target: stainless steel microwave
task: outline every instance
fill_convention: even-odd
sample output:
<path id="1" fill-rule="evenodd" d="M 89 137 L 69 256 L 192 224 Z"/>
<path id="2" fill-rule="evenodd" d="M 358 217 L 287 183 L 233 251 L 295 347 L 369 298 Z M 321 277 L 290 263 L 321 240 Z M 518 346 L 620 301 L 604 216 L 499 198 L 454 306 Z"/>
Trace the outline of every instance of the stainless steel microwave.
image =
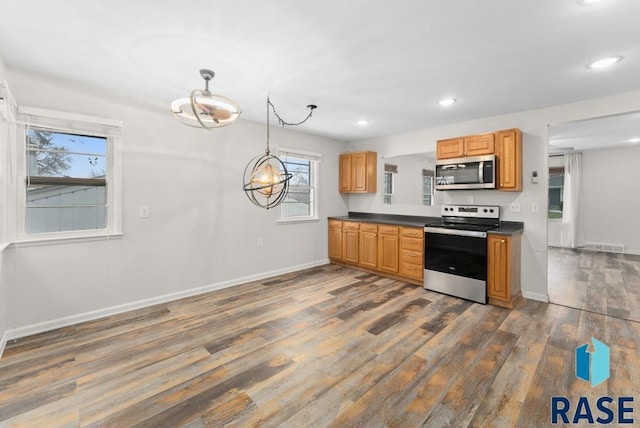
<path id="1" fill-rule="evenodd" d="M 435 190 L 441 190 L 485 189 L 496 189 L 495 177 L 496 163 L 495 155 L 480 156 L 446 159 L 436 161 L 435 182 Z"/>

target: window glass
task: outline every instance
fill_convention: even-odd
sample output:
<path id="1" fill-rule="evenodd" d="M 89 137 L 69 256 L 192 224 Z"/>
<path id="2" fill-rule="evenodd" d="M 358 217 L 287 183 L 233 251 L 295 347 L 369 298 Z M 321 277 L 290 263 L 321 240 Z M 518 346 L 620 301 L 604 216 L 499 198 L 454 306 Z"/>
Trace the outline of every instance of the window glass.
<path id="1" fill-rule="evenodd" d="M 306 219 L 315 218 L 316 214 L 315 199 L 315 164 L 318 162 L 310 159 L 294 157 L 293 154 L 280 157 L 288 172 L 293 175 L 289 182 L 289 190 L 286 197 L 280 206 L 280 219 Z"/>
<path id="2" fill-rule="evenodd" d="M 564 168 L 552 168 L 549 173 L 549 199 L 548 218 L 562 218 L 563 206 L 564 180 Z"/>
<path id="3" fill-rule="evenodd" d="M 108 140 L 104 137 L 78 135 L 42 128 L 29 127 L 26 133 L 26 165 L 25 230 L 26 234 L 99 229 L 105 229 L 107 225 L 107 148 Z"/>

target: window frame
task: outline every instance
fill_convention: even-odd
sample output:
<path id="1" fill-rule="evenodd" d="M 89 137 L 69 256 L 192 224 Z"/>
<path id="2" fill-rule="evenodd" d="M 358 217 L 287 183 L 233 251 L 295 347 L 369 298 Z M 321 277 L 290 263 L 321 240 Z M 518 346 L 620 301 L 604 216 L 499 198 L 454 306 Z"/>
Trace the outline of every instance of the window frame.
<path id="1" fill-rule="evenodd" d="M 434 204 L 434 177 L 432 174 L 431 176 L 423 174 L 422 179 L 422 205 L 425 206 L 433 206 Z M 425 190 L 425 179 L 428 179 L 430 183 L 430 193 L 426 193 Z M 429 204 L 425 204 L 427 195 L 429 198 Z"/>
<path id="2" fill-rule="evenodd" d="M 121 173 L 121 121 L 63 112 L 25 107 L 19 107 L 15 145 L 17 178 L 15 182 L 16 212 L 15 221 L 15 241 L 21 243 L 54 243 L 60 241 L 96 239 L 122 236 L 121 221 L 121 200 L 122 196 Z M 106 138 L 105 171 L 106 175 L 104 183 L 106 193 L 105 216 L 105 228 L 95 229 L 27 233 L 27 204 L 26 197 L 29 174 L 27 160 L 27 130 L 31 127 L 49 130 L 53 132 L 76 134 Z M 82 180 L 89 179 L 78 179 L 78 184 Z"/>
<path id="3" fill-rule="evenodd" d="M 383 178 L 383 189 L 382 194 L 383 204 L 388 205 L 392 204 L 393 197 L 395 185 L 395 180 L 394 173 L 390 171 L 384 171 Z M 387 181 L 387 176 L 389 177 L 390 187 L 390 193 L 386 193 L 387 187 L 386 185 Z"/>
<path id="4" fill-rule="evenodd" d="M 310 214 L 302 216 L 283 216 L 284 200 L 278 208 L 278 217 L 277 222 L 282 224 L 315 221 L 319 221 L 319 169 L 319 165 L 321 161 L 321 154 L 319 153 L 291 148 L 282 147 L 278 151 L 278 157 L 285 163 L 283 158 L 291 158 L 305 161 L 309 161 L 309 167 L 310 185 L 299 188 L 310 189 Z M 289 186 L 289 192 L 293 187 Z"/>

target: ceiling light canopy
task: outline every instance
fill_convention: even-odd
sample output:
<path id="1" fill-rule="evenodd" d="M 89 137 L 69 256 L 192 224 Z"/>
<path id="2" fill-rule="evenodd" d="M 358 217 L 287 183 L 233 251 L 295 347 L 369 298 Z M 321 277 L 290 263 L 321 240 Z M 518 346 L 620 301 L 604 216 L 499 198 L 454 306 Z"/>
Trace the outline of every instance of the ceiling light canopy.
<path id="1" fill-rule="evenodd" d="M 439 101 L 439 104 L 444 107 L 454 105 L 452 104 L 456 103 L 456 99 L 454 98 L 446 98 Z"/>
<path id="2" fill-rule="evenodd" d="M 370 122 L 368 120 L 364 119 L 357 121 L 357 125 L 361 126 L 362 127 L 367 126 Z"/>
<path id="3" fill-rule="evenodd" d="M 630 143 L 640 143 L 640 138 L 638 137 L 634 137 L 629 140 Z"/>
<path id="4" fill-rule="evenodd" d="M 623 60 L 623 56 L 612 56 L 597 60 L 587 64 L 585 68 L 592 69 L 600 69 L 609 67 Z"/>
<path id="5" fill-rule="evenodd" d="M 239 106 L 233 101 L 221 95 L 213 94 L 209 91 L 209 81 L 216 75 L 213 71 L 206 69 L 201 69 L 200 73 L 205 82 L 205 90 L 194 89 L 189 97 L 176 100 L 171 104 L 171 110 L 175 118 L 185 125 L 210 129 L 221 127 L 231 124 L 237 119 L 241 112 Z"/>
<path id="6" fill-rule="evenodd" d="M 587 6 L 602 2 L 604 0 L 578 0 L 578 4 L 582 6 Z"/>

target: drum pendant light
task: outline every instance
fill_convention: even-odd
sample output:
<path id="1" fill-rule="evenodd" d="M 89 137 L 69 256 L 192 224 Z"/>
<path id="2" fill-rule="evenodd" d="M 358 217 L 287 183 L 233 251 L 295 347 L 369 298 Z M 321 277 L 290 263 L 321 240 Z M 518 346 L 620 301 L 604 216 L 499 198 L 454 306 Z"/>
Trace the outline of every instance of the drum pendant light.
<path id="1" fill-rule="evenodd" d="M 278 119 L 280 125 L 295 126 L 300 125 L 311 117 L 316 105 L 309 105 L 306 107 L 310 109 L 308 116 L 300 122 L 296 123 L 288 123 L 281 119 L 270 100 L 268 95 L 267 100 L 267 138 L 265 154 L 257 156 L 248 163 L 245 169 L 244 174 L 243 189 L 251 202 L 260 207 L 267 209 L 276 207 L 282 203 L 286 197 L 288 192 L 289 184 L 292 174 L 288 172 L 284 163 L 276 156 L 271 154 L 270 149 L 270 108 Z"/>
<path id="2" fill-rule="evenodd" d="M 210 129 L 221 127 L 231 124 L 237 119 L 241 112 L 239 106 L 233 101 L 221 95 L 213 94 L 209 91 L 209 81 L 216 75 L 213 71 L 206 69 L 201 69 L 200 73 L 205 82 L 205 90 L 196 89 L 192 91 L 190 97 L 177 99 L 171 105 L 171 110 L 175 118 L 185 125 Z"/>

